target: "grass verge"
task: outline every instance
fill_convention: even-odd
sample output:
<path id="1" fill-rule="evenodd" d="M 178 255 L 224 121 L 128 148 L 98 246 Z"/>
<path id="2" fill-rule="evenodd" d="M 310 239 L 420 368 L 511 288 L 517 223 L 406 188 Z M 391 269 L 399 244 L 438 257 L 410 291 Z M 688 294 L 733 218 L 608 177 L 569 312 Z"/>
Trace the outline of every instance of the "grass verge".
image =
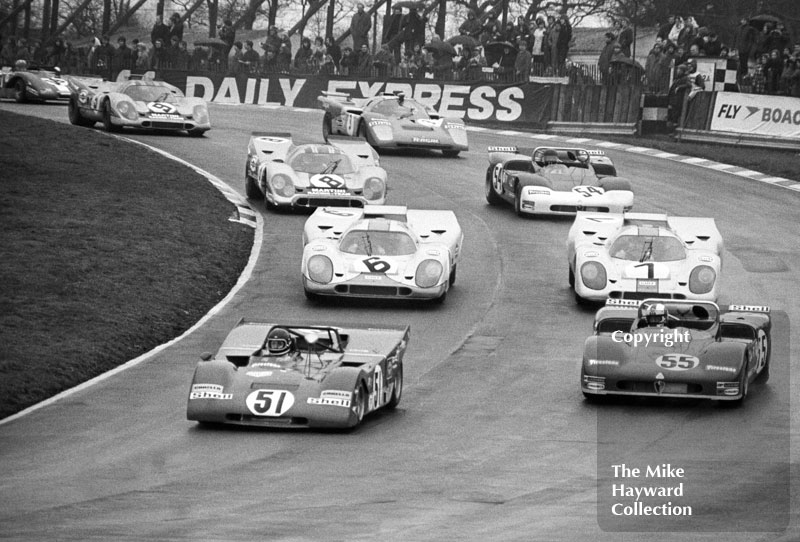
<path id="1" fill-rule="evenodd" d="M 137 145 L 122 142 L 95 131 L 0 111 L 0 224 L 4 233 L 0 251 L 0 419 L 115 367 L 171 339 L 189 328 L 230 291 L 249 258 L 254 231 L 228 219 L 235 209 L 205 178 L 185 167 Z"/>

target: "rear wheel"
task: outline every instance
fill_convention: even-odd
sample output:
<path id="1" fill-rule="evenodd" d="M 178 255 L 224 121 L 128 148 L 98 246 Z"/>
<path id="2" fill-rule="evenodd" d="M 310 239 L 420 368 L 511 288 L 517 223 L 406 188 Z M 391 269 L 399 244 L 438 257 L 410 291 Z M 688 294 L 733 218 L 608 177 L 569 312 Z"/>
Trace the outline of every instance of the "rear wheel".
<path id="1" fill-rule="evenodd" d="M 395 376 L 394 381 L 394 386 L 391 397 L 389 401 L 386 406 L 387 408 L 392 409 L 396 408 L 400 401 L 402 396 L 403 384 L 403 372 L 402 365 L 400 365 L 398 371 Z"/>
<path id="2" fill-rule="evenodd" d="M 24 80 L 19 79 L 15 82 L 14 89 L 14 98 L 16 102 L 20 103 L 24 103 L 27 101 L 27 97 L 26 92 L 27 86 Z"/>
<path id="3" fill-rule="evenodd" d="M 202 130 L 196 129 L 194 130 L 189 130 L 188 129 L 187 134 L 192 137 L 203 137 L 206 131 L 207 130 Z"/>
<path id="4" fill-rule="evenodd" d="M 764 350 L 762 353 L 765 357 L 764 365 L 757 377 L 760 382 L 765 383 L 769 380 L 770 374 L 771 345 L 769 341 L 769 337 L 765 334 L 763 338 L 763 342 L 761 346 Z M 759 331 L 763 333 L 763 329 Z"/>
<path id="5" fill-rule="evenodd" d="M 332 131 L 332 118 L 329 113 L 325 113 L 322 128 L 323 138 L 327 143 Z"/>
<path id="6" fill-rule="evenodd" d="M 247 166 L 246 169 L 245 176 L 245 180 L 246 198 L 256 200 L 262 197 L 261 193 L 254 178 L 247 173 Z"/>

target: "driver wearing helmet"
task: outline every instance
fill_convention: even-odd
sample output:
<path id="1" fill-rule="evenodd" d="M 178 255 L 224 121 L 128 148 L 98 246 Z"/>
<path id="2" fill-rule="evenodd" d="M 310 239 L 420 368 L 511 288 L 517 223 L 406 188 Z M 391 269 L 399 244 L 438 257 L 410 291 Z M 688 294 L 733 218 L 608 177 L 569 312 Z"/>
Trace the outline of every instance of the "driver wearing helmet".
<path id="1" fill-rule="evenodd" d="M 14 67 L 13 71 L 27 71 L 28 66 L 27 61 L 23 59 L 19 59 L 14 63 Z"/>
<path id="2" fill-rule="evenodd" d="M 552 149 L 548 149 L 543 151 L 542 158 L 542 163 L 544 167 L 557 164 L 559 163 L 558 152 Z"/>
<path id="3" fill-rule="evenodd" d="M 294 338 L 289 331 L 284 328 L 274 327 L 268 334 L 263 348 L 253 354 L 250 358 L 250 364 L 257 365 L 264 362 L 267 366 L 283 366 L 286 362 L 290 362 L 294 361 L 300 357 Z M 275 361 L 279 364 L 274 365 Z"/>
<path id="4" fill-rule="evenodd" d="M 669 315 L 666 306 L 661 303 L 650 304 L 643 312 L 643 315 L 648 327 L 663 327 L 667 325 Z"/>

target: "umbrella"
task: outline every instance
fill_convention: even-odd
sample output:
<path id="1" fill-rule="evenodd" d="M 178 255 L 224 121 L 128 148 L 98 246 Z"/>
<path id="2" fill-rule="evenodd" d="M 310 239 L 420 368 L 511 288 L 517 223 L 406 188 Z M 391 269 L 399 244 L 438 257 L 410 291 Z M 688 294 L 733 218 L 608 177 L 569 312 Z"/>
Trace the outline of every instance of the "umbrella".
<path id="1" fill-rule="evenodd" d="M 783 21 L 779 18 L 769 14 L 759 14 L 749 19 L 749 24 L 754 27 L 760 30 L 767 23 L 778 23 Z"/>
<path id="2" fill-rule="evenodd" d="M 636 69 L 644 71 L 644 67 L 640 63 L 634 59 L 623 55 L 619 55 L 614 57 L 610 60 L 610 63 L 614 63 L 623 64 L 631 67 Z"/>
<path id="3" fill-rule="evenodd" d="M 215 47 L 227 47 L 227 43 L 222 40 L 218 38 L 203 38 L 196 40 L 193 44 L 194 46 Z"/>
<path id="4" fill-rule="evenodd" d="M 467 49 L 473 50 L 479 46 L 479 41 L 472 37 L 467 35 L 457 35 L 445 41 L 453 46 L 460 45 Z"/>
<path id="5" fill-rule="evenodd" d="M 513 52 L 517 52 L 517 46 L 512 43 L 508 41 L 496 41 L 492 42 L 488 42 L 485 46 L 483 51 L 488 52 L 491 54 L 495 54 L 502 55 L 505 48 L 510 48 Z"/>
<path id="6" fill-rule="evenodd" d="M 435 41 L 424 45 L 424 48 L 431 50 L 431 51 L 454 56 L 458 54 L 454 47 L 450 43 L 442 41 Z"/>
<path id="7" fill-rule="evenodd" d="M 395 7 L 420 10 L 425 8 L 425 3 L 421 1 L 401 0 L 403 1 L 397 2 L 392 4 L 392 7 Z"/>

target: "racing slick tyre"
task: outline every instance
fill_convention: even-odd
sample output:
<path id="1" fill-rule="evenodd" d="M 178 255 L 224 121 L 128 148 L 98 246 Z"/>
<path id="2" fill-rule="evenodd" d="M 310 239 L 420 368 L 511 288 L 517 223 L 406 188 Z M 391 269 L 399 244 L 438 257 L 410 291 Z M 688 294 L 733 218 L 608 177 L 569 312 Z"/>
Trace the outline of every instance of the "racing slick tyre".
<path id="1" fill-rule="evenodd" d="M 196 130 L 188 130 L 187 133 L 190 137 L 203 137 L 206 131 L 207 130 L 200 130 L 194 129 Z"/>
<path id="2" fill-rule="evenodd" d="M 332 118 L 330 114 L 326 112 L 323 119 L 322 130 L 323 138 L 326 143 L 328 142 L 328 139 L 331 134 L 332 128 Z"/>
<path id="3" fill-rule="evenodd" d="M 612 177 L 616 177 L 616 167 L 612 164 L 604 164 L 592 163 L 591 165 L 595 172 L 596 176 Z"/>
<path id="4" fill-rule="evenodd" d="M 453 266 L 450 273 L 449 278 L 449 285 L 451 288 L 454 284 L 456 280 L 457 268 L 457 266 Z"/>
<path id="5" fill-rule="evenodd" d="M 487 202 L 491 205 L 496 205 L 501 204 L 503 200 L 495 190 L 493 181 L 494 171 L 494 166 L 489 166 L 486 173 L 485 188 L 485 194 Z"/>
<path id="6" fill-rule="evenodd" d="M 600 404 L 604 401 L 605 397 L 600 395 L 593 394 L 583 391 L 583 396 L 586 402 L 590 404 Z"/>
<path id="7" fill-rule="evenodd" d="M 395 409 L 400 402 L 402 396 L 403 384 L 403 372 L 402 365 L 400 365 L 399 370 L 395 377 L 395 382 L 391 397 L 389 401 L 385 406 L 389 409 Z"/>
<path id="8" fill-rule="evenodd" d="M 84 118 L 81 114 L 77 103 L 74 98 L 69 100 L 68 105 L 68 117 L 71 124 L 79 126 L 89 127 L 95 123 Z"/>
<path id="9" fill-rule="evenodd" d="M 18 79 L 14 85 L 14 98 L 17 103 L 24 103 L 27 101 L 26 88 L 26 84 L 24 80 Z"/>
<path id="10" fill-rule="evenodd" d="M 432 303 L 439 305 L 443 304 L 446 299 L 448 291 L 446 289 L 446 291 L 442 293 L 439 297 L 433 298 Z"/>
<path id="11" fill-rule="evenodd" d="M 323 300 L 322 299 L 320 295 L 310 291 L 308 289 L 304 289 L 304 293 L 307 300 L 313 303 L 319 303 Z"/>
<path id="12" fill-rule="evenodd" d="M 573 271 L 571 267 L 568 266 L 568 283 L 571 288 L 574 288 L 575 282 L 575 276 Z"/>
<path id="13" fill-rule="evenodd" d="M 358 132 L 357 133 L 358 137 L 362 138 L 368 142 L 377 152 L 380 148 L 376 146 L 369 140 L 366 123 L 362 120 L 359 124 Z"/>
<path id="14" fill-rule="evenodd" d="M 442 153 L 444 157 L 451 158 L 456 158 L 460 155 L 460 150 L 442 150 Z"/>
<path id="15" fill-rule="evenodd" d="M 746 353 L 743 365 L 742 375 L 739 382 L 741 392 L 741 396 L 739 398 L 732 401 L 723 402 L 724 406 L 735 408 L 742 406 L 749 392 L 749 380 L 747 375 L 749 363 L 749 357 Z"/>
<path id="16" fill-rule="evenodd" d="M 367 406 L 367 394 L 363 386 L 360 382 L 353 391 L 353 399 L 352 406 L 356 419 L 351 428 L 356 428 L 362 421 L 366 412 Z"/>
<path id="17" fill-rule="evenodd" d="M 112 123 L 111 118 L 111 109 L 110 105 L 107 100 L 102 107 L 102 122 L 104 130 L 108 132 L 119 132 L 120 128 Z"/>
<path id="18" fill-rule="evenodd" d="M 246 197 L 249 199 L 256 200 L 263 197 L 262 193 L 258 188 L 255 179 L 250 176 L 246 170 L 245 177 L 245 187 Z"/>
<path id="19" fill-rule="evenodd" d="M 619 178 L 611 177 L 607 177 L 600 180 L 599 185 L 601 187 L 606 191 L 612 191 L 616 190 L 621 191 L 630 191 L 631 189 L 630 183 L 628 180 Z"/>
<path id="20" fill-rule="evenodd" d="M 765 361 L 761 372 L 757 375 L 756 379 L 761 383 L 765 383 L 769 380 L 770 376 L 771 343 L 770 343 L 768 338 L 765 337 L 766 345 Z"/>

